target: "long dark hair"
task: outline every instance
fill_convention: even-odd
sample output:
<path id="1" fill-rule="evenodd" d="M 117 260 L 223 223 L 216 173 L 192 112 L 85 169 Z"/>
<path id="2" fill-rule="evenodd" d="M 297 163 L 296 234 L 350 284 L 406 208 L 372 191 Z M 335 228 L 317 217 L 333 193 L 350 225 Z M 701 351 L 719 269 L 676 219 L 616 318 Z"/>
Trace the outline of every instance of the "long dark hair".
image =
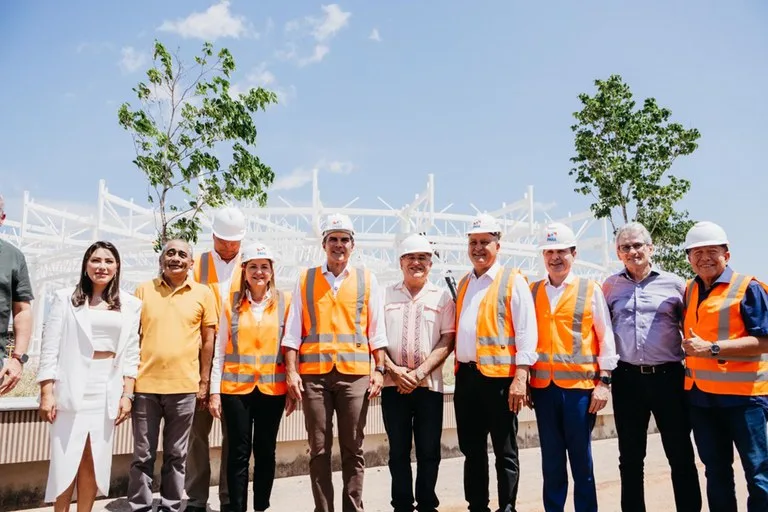
<path id="1" fill-rule="evenodd" d="M 119 253 L 117 249 L 112 243 L 105 241 L 97 241 L 90 246 L 85 252 L 82 262 L 80 279 L 72 296 L 71 302 L 76 307 L 81 306 L 93 296 L 93 284 L 86 271 L 88 262 L 93 253 L 100 249 L 104 249 L 111 252 L 117 264 L 115 275 L 109 283 L 102 293 L 102 298 L 108 305 L 110 310 L 119 311 L 121 306 L 119 293 L 120 291 L 119 281 L 121 268 L 121 262 Z"/>

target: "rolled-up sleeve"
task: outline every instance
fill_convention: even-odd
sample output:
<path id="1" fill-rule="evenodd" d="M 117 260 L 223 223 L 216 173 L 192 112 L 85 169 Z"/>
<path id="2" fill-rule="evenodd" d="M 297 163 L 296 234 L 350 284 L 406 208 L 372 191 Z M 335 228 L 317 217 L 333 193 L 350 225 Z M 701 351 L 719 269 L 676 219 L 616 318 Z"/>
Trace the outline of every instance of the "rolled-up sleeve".
<path id="1" fill-rule="evenodd" d="M 534 302 L 528 285 L 523 276 L 519 274 L 515 276 L 513 286 L 511 308 L 515 334 L 516 353 L 515 360 L 515 365 L 532 365 L 536 362 L 538 357 L 536 352 L 538 341 L 538 332 Z"/>
<path id="2" fill-rule="evenodd" d="M 615 339 L 612 326 L 610 312 L 607 303 L 600 286 L 594 286 L 594 291 L 592 299 L 593 321 L 599 344 L 598 365 L 601 370 L 613 370 L 616 368 L 619 358 L 616 350 Z"/>
<path id="3" fill-rule="evenodd" d="M 293 292 L 286 322 L 285 329 L 285 333 L 281 345 L 286 348 L 299 350 L 301 343 L 301 321 L 303 312 L 302 309 L 303 306 L 301 292 L 301 279 L 298 279 Z"/>
<path id="4" fill-rule="evenodd" d="M 370 291 L 368 307 L 368 328 L 369 346 L 371 350 L 375 350 L 387 347 L 388 343 L 386 333 L 386 329 L 384 313 L 384 291 L 379 285 L 375 275 L 371 274 L 370 287 Z"/>
<path id="5" fill-rule="evenodd" d="M 455 303 L 446 290 L 441 300 L 442 306 L 440 313 L 440 333 L 443 334 L 456 332 L 456 314 Z"/>
<path id="6" fill-rule="evenodd" d="M 210 394 L 220 394 L 224 358 L 226 347 L 230 333 L 225 309 L 230 306 L 226 305 L 222 310 L 218 331 L 216 337 L 212 365 L 210 383 Z"/>

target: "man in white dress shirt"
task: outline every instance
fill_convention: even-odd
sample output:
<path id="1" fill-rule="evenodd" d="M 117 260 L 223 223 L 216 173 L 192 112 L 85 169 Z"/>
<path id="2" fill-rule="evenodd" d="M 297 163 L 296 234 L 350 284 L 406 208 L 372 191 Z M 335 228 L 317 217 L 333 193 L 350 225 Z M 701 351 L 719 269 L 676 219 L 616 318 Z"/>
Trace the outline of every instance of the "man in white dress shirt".
<path id="1" fill-rule="evenodd" d="M 240 247 L 246 232 L 247 224 L 243 213 L 235 207 L 225 207 L 215 212 L 212 224 L 213 251 L 203 252 L 196 259 L 192 270 L 196 282 L 208 285 L 213 292 L 217 303 L 217 318 L 221 317 L 221 309 L 229 294 L 231 287 L 238 289 L 240 285 L 241 269 Z M 190 438 L 185 487 L 189 499 L 186 508 L 186 512 L 206 512 L 211 480 L 209 436 L 213 425 L 213 418 L 205 402 L 200 402 L 196 411 Z M 227 458 L 228 446 L 227 431 L 222 423 L 222 440 L 219 476 L 219 500 L 223 512 L 229 508 L 229 496 L 227 482 Z"/>
<path id="2" fill-rule="evenodd" d="M 482 214 L 476 217 L 468 233 L 468 254 L 474 270 L 460 280 L 457 296 L 456 379 L 454 399 L 459 447 L 464 456 L 464 489 L 470 512 L 490 512 L 487 442 L 489 433 L 495 453 L 499 512 L 514 512 L 520 472 L 517 441 L 518 413 L 527 402 L 527 384 L 529 367 L 536 362 L 537 328 L 533 300 L 523 275 L 516 269 L 502 267 L 497 260 L 500 249 L 501 227 L 493 216 Z"/>
<path id="3" fill-rule="evenodd" d="M 543 503 L 545 512 L 563 512 L 568 488 L 567 456 L 574 482 L 574 512 L 597 512 L 598 508 L 591 450 L 591 435 L 597 412 L 604 408 L 610 396 L 611 374 L 618 362 L 609 310 L 600 285 L 592 280 L 575 276 L 572 271 L 577 252 L 575 235 L 569 227 L 559 223 L 546 225 L 540 248 L 547 273 L 547 278 L 530 284 L 536 308 L 538 331 L 538 360 L 531 370 L 531 396 L 537 419 L 543 474 Z"/>
<path id="4" fill-rule="evenodd" d="M 354 247 L 354 226 L 346 215 L 333 214 L 328 217 L 323 233 L 323 246 L 327 259 L 323 265 L 302 272 L 293 295 L 282 345 L 285 349 L 286 377 L 290 397 L 302 402 L 310 448 L 310 479 L 315 505 L 315 512 L 332 512 L 334 508 L 331 457 L 333 438 L 333 415 L 336 414 L 341 457 L 343 486 L 342 507 L 343 512 L 363 512 L 362 492 L 365 464 L 362 447 L 369 399 L 379 395 L 383 384 L 385 370 L 384 355 L 387 344 L 383 307 L 383 294 L 374 275 L 369 270 L 349 266 L 349 259 Z M 375 368 L 371 368 L 371 353 L 375 361 Z"/>

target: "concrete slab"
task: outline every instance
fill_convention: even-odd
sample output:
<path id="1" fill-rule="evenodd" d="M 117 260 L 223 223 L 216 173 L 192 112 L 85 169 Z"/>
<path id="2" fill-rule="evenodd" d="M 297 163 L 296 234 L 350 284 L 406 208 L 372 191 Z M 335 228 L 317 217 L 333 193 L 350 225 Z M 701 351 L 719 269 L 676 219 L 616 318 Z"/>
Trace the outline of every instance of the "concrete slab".
<path id="1" fill-rule="evenodd" d="M 655 512 L 675 511 L 674 500 L 667 461 L 664 455 L 659 435 L 649 435 L 646 463 L 646 508 Z M 618 448 L 615 438 L 593 442 L 593 450 L 599 503 L 602 510 L 620 511 L 620 483 L 618 473 Z M 520 450 L 522 473 L 517 508 L 521 512 L 541 512 L 541 474 L 540 453 L 537 448 Z M 271 511 L 279 512 L 302 511 L 312 511 L 313 503 L 307 475 L 277 479 L 273 490 Z M 463 495 L 463 458 L 445 459 L 441 464 L 437 493 L 441 501 L 440 512 L 461 512 L 467 510 Z M 387 467 L 376 467 L 366 470 L 364 499 L 367 512 L 390 512 L 390 479 Z M 129 512 L 126 499 L 98 500 L 93 511 Z M 746 507 L 746 487 L 738 456 L 735 455 L 736 484 L 740 511 Z M 336 510 L 341 510 L 341 501 L 338 493 L 341 488 L 341 473 L 333 474 L 336 491 Z M 211 511 L 219 511 L 216 489 L 211 488 Z M 495 475 L 491 468 L 490 475 L 490 488 L 495 490 Z M 703 491 L 704 483 L 703 468 L 699 462 L 700 483 Z M 51 512 L 52 507 L 33 509 L 31 512 Z M 573 511 L 570 494 L 566 511 Z M 493 459 L 490 454 L 490 464 L 492 469 Z M 494 502 L 492 490 L 492 507 Z"/>

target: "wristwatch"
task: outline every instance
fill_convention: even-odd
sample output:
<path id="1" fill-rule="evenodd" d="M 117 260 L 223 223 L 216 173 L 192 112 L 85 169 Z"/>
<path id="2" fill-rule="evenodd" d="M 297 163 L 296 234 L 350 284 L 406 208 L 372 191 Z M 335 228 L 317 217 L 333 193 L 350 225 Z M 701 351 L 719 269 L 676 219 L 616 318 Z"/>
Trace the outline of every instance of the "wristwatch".
<path id="1" fill-rule="evenodd" d="M 710 346 L 710 352 L 712 356 L 717 356 L 720 352 L 721 347 L 720 346 L 717 342 L 713 342 Z"/>
<path id="2" fill-rule="evenodd" d="M 135 395 L 132 393 L 123 393 L 122 396 L 123 398 L 127 398 L 132 402 L 134 401 Z"/>
<path id="3" fill-rule="evenodd" d="M 421 368 L 417 368 L 415 374 L 416 372 L 416 376 L 419 381 L 423 381 L 426 376 L 422 370 Z"/>
<path id="4" fill-rule="evenodd" d="M 26 354 L 18 354 L 14 352 L 12 353 L 11 354 L 11 358 L 18 360 L 23 366 L 28 360 L 29 358 L 30 357 Z"/>
<path id="5" fill-rule="evenodd" d="M 386 375 L 387 371 L 385 366 L 377 366 L 373 369 L 383 375 Z"/>
<path id="6" fill-rule="evenodd" d="M 610 386 L 612 382 L 612 377 L 610 376 L 602 376 L 598 379 L 604 384 Z"/>

